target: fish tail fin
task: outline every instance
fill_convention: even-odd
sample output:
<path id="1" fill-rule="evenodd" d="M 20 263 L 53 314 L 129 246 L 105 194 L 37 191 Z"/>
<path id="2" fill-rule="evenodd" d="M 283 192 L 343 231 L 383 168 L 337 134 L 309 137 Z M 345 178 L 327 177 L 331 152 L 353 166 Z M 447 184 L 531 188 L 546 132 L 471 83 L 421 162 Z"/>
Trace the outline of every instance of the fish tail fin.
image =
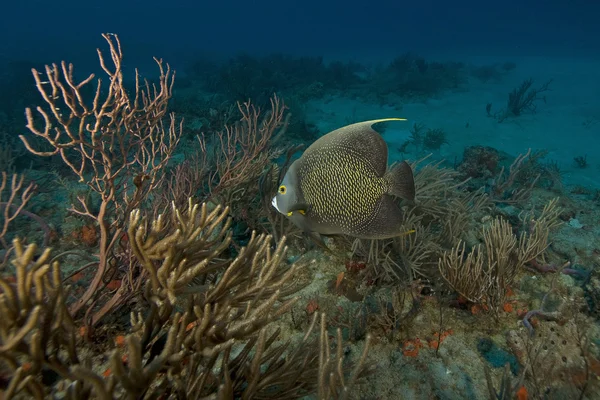
<path id="1" fill-rule="evenodd" d="M 388 170 L 384 176 L 384 178 L 389 184 L 388 194 L 389 194 L 395 197 L 411 201 L 414 201 L 415 197 L 415 188 L 413 172 L 411 167 L 405 160 L 400 163 L 396 163 Z"/>

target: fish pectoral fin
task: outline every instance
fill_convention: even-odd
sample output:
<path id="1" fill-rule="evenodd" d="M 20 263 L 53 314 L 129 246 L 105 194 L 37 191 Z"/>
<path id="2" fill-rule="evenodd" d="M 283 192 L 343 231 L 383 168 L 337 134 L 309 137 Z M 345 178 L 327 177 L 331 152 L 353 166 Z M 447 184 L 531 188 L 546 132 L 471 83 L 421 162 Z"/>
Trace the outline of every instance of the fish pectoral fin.
<path id="1" fill-rule="evenodd" d="M 323 238 L 323 235 L 321 235 L 315 232 L 309 232 L 305 231 L 304 233 L 307 237 L 310 240 L 320 248 L 325 251 L 333 254 L 332 250 L 328 247 Z"/>
<path id="2" fill-rule="evenodd" d="M 290 216 L 294 213 L 296 212 L 302 215 L 304 215 L 308 212 L 309 212 L 312 207 L 313 206 L 305 203 L 298 203 L 292 207 L 288 210 L 287 215 Z"/>
<path id="3" fill-rule="evenodd" d="M 415 201 L 415 187 L 413 171 L 410 165 L 405 161 L 394 164 L 384 176 L 384 179 L 389 182 L 390 185 L 389 194 L 395 197 L 406 200 L 410 203 Z"/>

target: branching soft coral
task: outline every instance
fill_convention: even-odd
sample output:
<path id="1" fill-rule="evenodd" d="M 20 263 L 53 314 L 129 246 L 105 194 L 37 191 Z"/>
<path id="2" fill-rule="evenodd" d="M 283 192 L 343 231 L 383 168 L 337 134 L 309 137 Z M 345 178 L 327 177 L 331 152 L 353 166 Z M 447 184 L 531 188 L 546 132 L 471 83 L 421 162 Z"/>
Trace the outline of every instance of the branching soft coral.
<path id="1" fill-rule="evenodd" d="M 0 321 L 0 371 L 9 376 L 9 383 L 4 392 L 7 400 L 20 393 L 39 399 L 48 397 L 115 399 L 120 398 L 151 398 L 175 396 L 182 399 L 233 398 L 291 399 L 317 392 L 320 398 L 347 398 L 351 385 L 367 371 L 365 363 L 369 339 L 350 376 L 346 376 L 341 331 L 337 332 L 336 350 L 332 353 L 324 315 L 321 316 L 320 334 L 315 335 L 316 315 L 302 340 L 294 344 L 279 339 L 280 332 L 275 323 L 298 300 L 292 296 L 301 286 L 295 279 L 300 264 L 287 265 L 284 261 L 286 249 L 283 239 L 273 250 L 271 236 L 255 235 L 233 260 L 227 254 L 231 238 L 227 208 L 216 207 L 210 212 L 207 206 L 190 203 L 187 210 L 174 210 L 150 222 L 138 211 L 132 212 L 128 231 L 133 251 L 147 277 L 141 308 L 131 314 L 131 330 L 124 338 L 124 349 L 112 349 L 108 355 L 81 341 L 78 329 L 66 304 L 68 288 L 63 286 L 58 262 L 52 261 L 50 249 L 44 249 L 39 257 L 35 245 L 25 247 L 16 239 L 13 263 L 16 269 L 14 283 L 0 277 L 0 309 L 3 317 Z M 57 376 L 54 383 L 40 378 L 50 371 Z"/>

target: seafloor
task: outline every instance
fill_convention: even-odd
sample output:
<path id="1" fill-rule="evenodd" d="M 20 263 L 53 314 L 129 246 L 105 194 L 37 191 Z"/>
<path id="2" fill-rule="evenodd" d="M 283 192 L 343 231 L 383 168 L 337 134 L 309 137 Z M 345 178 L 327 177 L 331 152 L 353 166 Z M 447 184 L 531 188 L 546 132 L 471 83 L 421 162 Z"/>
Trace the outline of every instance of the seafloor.
<path id="1" fill-rule="evenodd" d="M 504 104 L 507 90 L 538 70 L 541 60 L 523 59 L 515 70 L 502 75 L 499 82 L 472 80 L 468 84 L 428 97 L 406 98 L 399 94 L 379 103 L 338 91 L 307 100 L 302 107 L 303 116 L 323 134 L 347 123 L 374 118 L 407 117 L 409 122 L 388 125 L 383 133 L 390 150 L 390 162 L 406 158 L 414 167 L 418 193 L 414 205 L 406 206 L 406 234 L 397 242 L 371 245 L 367 240 L 360 243 L 341 237 L 326 238 L 321 244 L 293 230 L 288 238 L 287 262 L 302 265 L 295 279 L 303 285 L 297 302 L 271 326 L 281 328 L 278 344 L 288 339 L 298 344 L 315 313 L 325 313 L 332 340 L 338 327 L 344 340 L 344 357 L 356 362 L 368 335 L 371 339 L 367 362 L 369 372 L 350 389 L 351 399 L 463 399 L 505 398 L 600 399 L 600 151 L 598 102 L 597 82 L 588 85 L 599 64 L 543 61 L 543 73 L 536 73 L 537 83 L 553 79 L 552 90 L 534 112 L 500 121 L 485 111 L 485 103 Z M 61 254 L 61 272 L 72 288 L 73 299 L 89 285 L 90 271 L 77 271 L 95 257 L 99 244 L 97 225 L 67 210 L 78 196 L 86 196 L 95 210 L 98 201 L 57 162 L 22 169 L 24 175 L 39 183 L 30 210 L 47 222 L 51 232 L 39 231 L 35 220 L 20 217 L 3 244 L 20 235 L 30 243 L 48 241 L 55 254 Z M 549 204 L 553 209 L 547 232 L 540 234 L 545 248 L 532 259 L 525 259 L 505 283 L 500 273 L 490 285 L 501 291 L 493 302 L 489 293 L 477 299 L 461 295 L 470 289 L 443 277 L 442 259 L 464 243 L 475 249 L 498 221 L 508 221 L 513 249 L 537 233 L 535 226 Z M 115 339 L 127 334 L 129 311 L 145 311 L 137 299 L 136 304 L 118 309 L 97 327 L 96 339 L 83 332 L 78 340 L 96 363 L 92 370 L 105 377 L 110 376 L 107 356 Z M 253 227 L 240 207 L 232 209 L 234 240 L 243 245 Z M 426 150 L 414 141 L 417 127 L 444 130 L 443 141 Z M 487 266 L 496 273 L 501 263 L 515 264 L 512 250 L 498 256 L 497 264 Z M 174 93 L 174 99 L 204 90 L 192 84 Z M 120 271 L 102 287 L 109 292 L 119 290 Z M 1 273 L 7 282 L 15 281 L 13 267 L 8 262 Z M 184 114 L 187 126 L 203 125 L 199 117 Z M 2 383 L 10 382 L 11 374 L 3 370 Z M 63 395 L 64 386 L 56 386 L 52 395 Z M 184 155 L 175 155 L 171 163 L 178 164 Z M 460 253 L 457 263 L 466 259 L 466 253 Z M 283 233 L 272 223 L 272 231 Z"/>

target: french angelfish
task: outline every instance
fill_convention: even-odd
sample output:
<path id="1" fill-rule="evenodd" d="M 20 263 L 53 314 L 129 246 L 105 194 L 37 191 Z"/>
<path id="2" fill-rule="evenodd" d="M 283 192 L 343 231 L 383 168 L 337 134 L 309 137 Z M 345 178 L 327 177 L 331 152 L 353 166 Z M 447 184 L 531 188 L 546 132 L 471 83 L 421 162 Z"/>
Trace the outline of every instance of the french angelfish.
<path id="1" fill-rule="evenodd" d="M 308 233 L 313 232 L 324 235 L 333 235 L 342 234 L 365 239 L 381 239 L 402 235 L 401 226 L 403 219 L 402 211 L 398 204 L 398 199 L 414 200 L 415 194 L 413 171 L 406 161 L 392 165 L 388 171 L 388 147 L 382 136 L 371 127 L 376 123 L 390 121 L 405 121 L 399 118 L 387 118 L 356 123 L 335 130 L 321 137 L 305 150 L 301 157 L 292 163 L 279 186 L 277 195 L 272 199 L 272 205 L 301 229 Z"/>

